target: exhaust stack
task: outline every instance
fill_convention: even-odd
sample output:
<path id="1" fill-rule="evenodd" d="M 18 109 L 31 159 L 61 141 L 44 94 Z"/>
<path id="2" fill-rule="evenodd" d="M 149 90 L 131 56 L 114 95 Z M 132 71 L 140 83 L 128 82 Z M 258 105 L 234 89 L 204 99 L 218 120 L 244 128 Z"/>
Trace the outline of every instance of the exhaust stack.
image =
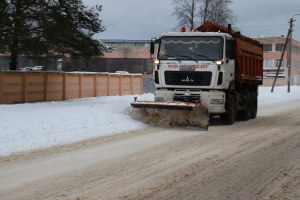
<path id="1" fill-rule="evenodd" d="M 232 35 L 231 34 L 231 24 L 228 24 L 228 34 Z"/>

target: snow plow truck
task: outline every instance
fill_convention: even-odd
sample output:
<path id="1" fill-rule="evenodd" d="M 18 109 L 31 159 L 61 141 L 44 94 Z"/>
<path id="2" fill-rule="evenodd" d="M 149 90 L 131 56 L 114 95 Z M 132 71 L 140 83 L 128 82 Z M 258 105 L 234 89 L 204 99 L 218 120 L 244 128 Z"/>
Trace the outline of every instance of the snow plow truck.
<path id="1" fill-rule="evenodd" d="M 210 116 L 219 115 L 222 123 L 228 125 L 233 124 L 235 120 L 247 120 L 256 118 L 257 112 L 257 106 L 258 86 L 262 84 L 263 80 L 263 49 L 261 44 L 257 41 L 232 30 L 230 23 L 227 28 L 212 23 L 208 21 L 192 31 L 186 31 L 183 26 L 181 32 L 168 32 L 164 33 L 158 38 L 151 38 L 150 54 L 154 54 L 155 50 L 155 44 L 158 44 L 154 66 L 153 77 L 156 89 L 154 101 L 140 101 L 136 99 L 131 105 L 132 108 L 140 109 L 145 113 L 150 113 L 156 117 L 167 118 L 171 124 L 187 126 L 195 126 L 207 130 Z"/>

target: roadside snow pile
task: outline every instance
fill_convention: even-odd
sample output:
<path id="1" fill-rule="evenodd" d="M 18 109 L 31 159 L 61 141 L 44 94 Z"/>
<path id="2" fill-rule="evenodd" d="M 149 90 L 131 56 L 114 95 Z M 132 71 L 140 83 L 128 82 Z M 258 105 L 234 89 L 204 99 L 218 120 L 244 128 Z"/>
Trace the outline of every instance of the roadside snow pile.
<path id="1" fill-rule="evenodd" d="M 296 99 L 300 99 L 300 86 L 291 86 L 290 91 L 290 93 L 287 93 L 287 86 L 276 86 L 274 89 L 273 94 L 271 91 L 272 87 L 259 87 L 258 106 L 264 106 L 282 102 L 284 102 Z"/>
<path id="2" fill-rule="evenodd" d="M 75 99 L 63 101 L 18 104 L 4 105 L 0 105 L 1 114 L 0 117 L 0 155 L 6 155 L 12 152 L 21 151 L 30 149 L 43 148 L 55 145 L 69 143 L 103 135 L 113 134 L 144 128 L 150 126 L 141 122 L 133 120 L 130 116 L 125 113 L 126 108 L 130 107 L 130 103 L 134 101 L 133 96 L 115 96 L 91 98 L 79 99 Z M 153 94 L 145 94 L 143 95 L 135 95 L 141 100 L 153 100 Z"/>

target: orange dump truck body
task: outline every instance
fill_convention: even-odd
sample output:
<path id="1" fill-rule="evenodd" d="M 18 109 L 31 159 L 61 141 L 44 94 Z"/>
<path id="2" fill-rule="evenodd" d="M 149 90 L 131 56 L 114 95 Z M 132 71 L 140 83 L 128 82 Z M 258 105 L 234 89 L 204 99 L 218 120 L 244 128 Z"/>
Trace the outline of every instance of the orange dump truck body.
<path id="1" fill-rule="evenodd" d="M 240 34 L 240 32 L 235 32 L 232 30 L 230 30 L 230 33 L 235 40 L 236 38 L 236 64 L 235 68 L 236 74 L 235 81 L 242 83 L 262 85 L 263 79 L 263 49 L 262 45 L 258 41 L 245 36 Z M 203 32 L 218 32 L 229 33 L 228 28 L 218 25 L 212 23 L 208 21 L 203 24 L 196 29 L 195 30 Z"/>

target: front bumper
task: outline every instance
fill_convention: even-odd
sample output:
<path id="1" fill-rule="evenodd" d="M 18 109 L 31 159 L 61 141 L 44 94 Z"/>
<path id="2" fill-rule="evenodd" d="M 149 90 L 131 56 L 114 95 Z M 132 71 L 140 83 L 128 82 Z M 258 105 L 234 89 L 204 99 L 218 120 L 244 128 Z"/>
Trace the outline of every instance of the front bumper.
<path id="1" fill-rule="evenodd" d="M 197 101 L 197 99 L 203 104 L 207 107 L 210 114 L 221 114 L 225 112 L 225 92 L 221 91 L 217 91 L 213 90 L 209 91 L 205 91 L 185 90 L 159 90 L 155 91 L 155 101 L 186 101 L 191 101 L 189 100 Z M 190 102 L 193 103 L 195 102 Z"/>

